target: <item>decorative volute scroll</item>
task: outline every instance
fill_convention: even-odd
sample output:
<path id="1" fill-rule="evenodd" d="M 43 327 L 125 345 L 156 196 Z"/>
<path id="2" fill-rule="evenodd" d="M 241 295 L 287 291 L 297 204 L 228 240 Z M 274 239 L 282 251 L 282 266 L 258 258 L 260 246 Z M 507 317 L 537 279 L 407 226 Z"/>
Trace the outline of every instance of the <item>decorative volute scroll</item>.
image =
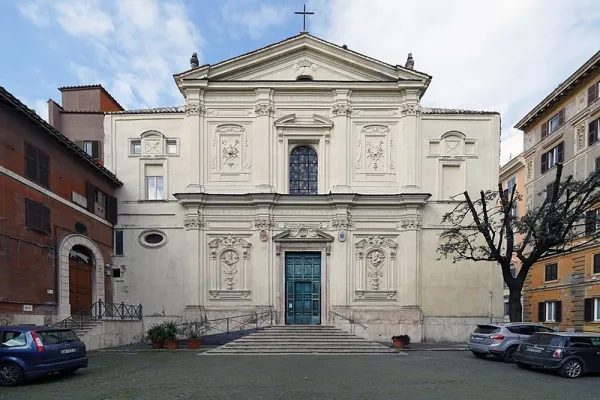
<path id="1" fill-rule="evenodd" d="M 195 116 L 204 115 L 206 112 L 206 108 L 203 103 L 195 102 L 187 102 L 184 107 L 185 112 L 187 116 Z"/>
<path id="2" fill-rule="evenodd" d="M 348 230 L 352 228 L 353 224 L 350 216 L 348 215 L 344 217 L 334 217 L 331 225 L 333 229 L 344 230 Z"/>
<path id="3" fill-rule="evenodd" d="M 274 225 L 273 219 L 268 217 L 259 217 L 254 220 L 254 227 L 259 230 L 268 229 L 266 230 L 271 229 Z"/>
<path id="4" fill-rule="evenodd" d="M 375 235 L 360 240 L 355 244 L 356 258 L 356 268 L 358 269 L 360 277 L 356 283 L 355 296 L 356 300 L 392 300 L 396 298 L 395 279 L 394 275 L 398 245 L 392 238 Z"/>
<path id="5" fill-rule="evenodd" d="M 351 114 L 352 112 L 352 107 L 350 104 L 344 103 L 338 103 L 333 105 L 331 109 L 332 114 L 338 116 L 347 116 Z"/>
<path id="6" fill-rule="evenodd" d="M 273 104 L 269 103 L 259 103 L 254 105 L 254 111 L 257 116 L 268 115 L 273 115 L 275 111 Z"/>
<path id="7" fill-rule="evenodd" d="M 247 279 L 247 270 L 249 263 L 251 252 L 251 244 L 245 239 L 228 234 L 227 236 L 219 237 L 213 239 L 208 243 L 211 267 L 211 285 L 215 288 L 210 290 L 211 297 L 214 299 L 250 299 L 250 290 L 246 289 Z"/>
<path id="8" fill-rule="evenodd" d="M 400 111 L 402 116 L 417 116 L 421 113 L 421 108 L 419 104 L 406 103 L 402 103 L 400 107 Z"/>
<path id="9" fill-rule="evenodd" d="M 398 226 L 400 230 L 417 230 L 421 228 L 422 223 L 421 218 L 417 215 L 408 215 L 400 218 L 400 222 L 399 222 Z"/>

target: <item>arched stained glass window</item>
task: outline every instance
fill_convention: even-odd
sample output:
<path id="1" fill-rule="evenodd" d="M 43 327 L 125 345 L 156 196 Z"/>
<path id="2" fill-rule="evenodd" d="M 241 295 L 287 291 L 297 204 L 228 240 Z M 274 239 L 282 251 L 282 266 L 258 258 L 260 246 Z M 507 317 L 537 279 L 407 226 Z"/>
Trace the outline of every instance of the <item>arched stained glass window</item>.
<path id="1" fill-rule="evenodd" d="M 316 151 L 312 148 L 308 146 L 300 146 L 293 149 L 290 155 L 290 194 L 295 195 L 314 195 L 318 194 L 318 157 Z"/>

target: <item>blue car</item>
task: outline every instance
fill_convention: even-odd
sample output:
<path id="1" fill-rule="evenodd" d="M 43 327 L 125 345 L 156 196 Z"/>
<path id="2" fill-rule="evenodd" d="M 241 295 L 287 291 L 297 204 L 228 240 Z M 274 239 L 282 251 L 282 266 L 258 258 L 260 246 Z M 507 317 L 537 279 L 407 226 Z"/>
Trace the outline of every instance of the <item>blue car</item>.
<path id="1" fill-rule="evenodd" d="M 15 326 L 0 326 L 0 386 L 14 386 L 22 383 L 26 380 L 36 378 L 56 372 L 72 373 L 81 368 L 85 368 L 89 365 L 85 345 L 72 330 L 47 327 Z"/>

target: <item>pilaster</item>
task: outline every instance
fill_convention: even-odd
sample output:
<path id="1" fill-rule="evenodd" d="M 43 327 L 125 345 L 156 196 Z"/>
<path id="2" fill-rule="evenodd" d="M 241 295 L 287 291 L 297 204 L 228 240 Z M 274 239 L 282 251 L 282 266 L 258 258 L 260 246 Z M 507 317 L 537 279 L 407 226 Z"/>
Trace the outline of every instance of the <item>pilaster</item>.
<path id="1" fill-rule="evenodd" d="M 208 223 L 206 222 L 202 213 L 200 206 L 197 210 L 192 208 L 187 208 L 183 223 L 184 227 L 186 248 L 186 253 L 190 255 L 187 258 L 187 265 L 185 269 L 185 282 L 184 296 L 186 308 L 197 308 L 202 306 L 205 297 L 204 288 L 204 277 L 205 271 L 202 271 L 204 255 L 202 244 L 202 238 L 203 230 L 207 227 Z"/>
<path id="2" fill-rule="evenodd" d="M 400 248 L 400 271 L 399 275 L 401 291 L 400 292 L 400 302 L 403 307 L 416 307 L 420 305 L 420 251 L 420 238 L 421 220 L 419 215 L 415 213 L 402 216 L 398 225 L 400 232 L 399 236 Z"/>
<path id="3" fill-rule="evenodd" d="M 334 124 L 330 146 L 334 150 L 330 159 L 330 164 L 327 168 L 330 174 L 331 193 L 351 193 L 350 182 L 350 148 L 352 142 L 350 139 L 350 117 L 352 110 L 350 102 L 351 91 L 343 89 L 335 89 L 333 92 L 334 101 L 331 111 L 333 116 Z"/>
<path id="4" fill-rule="evenodd" d="M 255 118 L 253 131 L 267 136 L 266 138 L 252 141 L 252 153 L 260 156 L 255 158 L 253 174 L 256 188 L 261 192 L 266 192 L 271 193 L 275 191 L 272 178 L 270 165 L 271 161 L 270 155 L 274 154 L 275 134 L 273 127 L 274 104 L 273 101 L 273 89 L 263 88 L 255 89 L 256 97 L 254 108 Z"/>
<path id="5" fill-rule="evenodd" d="M 187 133 L 187 139 L 188 143 L 182 142 L 182 144 L 187 150 L 187 157 L 189 161 L 189 168 L 187 172 L 188 178 L 188 183 L 186 187 L 186 191 L 191 193 L 204 191 L 204 170 L 203 172 L 202 142 L 204 122 L 204 116 L 206 109 L 203 99 L 204 89 L 196 88 L 188 88 L 186 91 L 186 98 L 185 109 L 186 115 L 185 122 Z"/>
<path id="6" fill-rule="evenodd" d="M 402 131 L 400 139 L 402 145 L 398 147 L 398 159 L 401 160 L 401 166 L 402 174 L 400 178 L 401 190 L 404 192 L 415 192 L 420 188 L 418 176 L 420 168 L 420 159 L 419 132 L 420 107 L 419 102 L 419 92 L 417 89 L 413 90 L 405 89 L 404 103 L 401 104 L 400 109 L 402 117 Z"/>

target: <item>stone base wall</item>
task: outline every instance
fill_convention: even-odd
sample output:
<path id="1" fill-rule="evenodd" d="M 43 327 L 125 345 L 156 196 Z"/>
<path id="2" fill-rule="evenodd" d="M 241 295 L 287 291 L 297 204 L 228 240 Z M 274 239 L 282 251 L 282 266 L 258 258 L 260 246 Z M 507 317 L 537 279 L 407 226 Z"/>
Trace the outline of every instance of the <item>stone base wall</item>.
<path id="1" fill-rule="evenodd" d="M 118 321 L 104 321 L 81 337 L 81 339 L 85 344 L 88 351 L 108 348 L 132 344 L 142 342 L 144 335 L 144 324 L 142 320 L 130 321 Z"/>
<path id="2" fill-rule="evenodd" d="M 478 324 L 487 323 L 504 323 L 503 317 L 493 317 L 490 321 L 490 317 L 438 317 L 432 316 L 423 318 L 423 330 L 424 334 L 423 338 L 425 342 L 466 342 L 471 334 Z"/>

